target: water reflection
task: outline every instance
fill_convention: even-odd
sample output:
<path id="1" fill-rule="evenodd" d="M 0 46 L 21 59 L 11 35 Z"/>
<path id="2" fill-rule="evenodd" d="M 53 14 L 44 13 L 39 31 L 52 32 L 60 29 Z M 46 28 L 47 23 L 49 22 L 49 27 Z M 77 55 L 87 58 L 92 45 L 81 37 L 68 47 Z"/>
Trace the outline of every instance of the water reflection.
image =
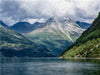
<path id="1" fill-rule="evenodd" d="M 3 75 L 100 75 L 100 60 L 96 59 L 85 59 L 87 60 L 83 59 L 67 59 L 65 60 L 57 58 L 1 58 L 0 61 L 0 74 Z"/>

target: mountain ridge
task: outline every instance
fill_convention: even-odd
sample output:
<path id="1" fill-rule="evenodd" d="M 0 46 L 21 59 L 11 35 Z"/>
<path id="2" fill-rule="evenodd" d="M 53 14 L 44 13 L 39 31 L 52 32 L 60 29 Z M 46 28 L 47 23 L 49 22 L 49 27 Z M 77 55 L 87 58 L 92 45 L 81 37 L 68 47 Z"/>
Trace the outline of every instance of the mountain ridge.
<path id="1" fill-rule="evenodd" d="M 3 27 L 9 28 L 9 26 L 4 23 L 4 22 L 0 20 L 0 25 L 5 26 Z"/>
<path id="2" fill-rule="evenodd" d="M 52 57 L 53 56 L 54 57 L 55 56 L 51 51 L 46 48 L 39 45 L 29 40 L 25 37 L 22 35 L 21 34 L 9 29 L 7 29 L 1 25 L 0 26 L 0 56 L 9 57 Z"/>
<path id="3" fill-rule="evenodd" d="M 60 56 L 64 58 L 69 57 L 87 57 L 96 58 L 100 58 L 100 12 L 98 16 L 95 20 L 94 20 L 91 26 L 85 31 L 83 32 L 85 33 L 81 33 L 83 34 L 79 37 L 80 38 L 76 40 L 76 42 L 69 47 L 65 50 L 64 50 Z"/>
<path id="4" fill-rule="evenodd" d="M 42 45 L 43 45 L 53 51 L 58 54 L 61 53 L 62 50 L 66 47 L 72 44 L 81 34 L 84 30 L 85 29 L 83 29 L 78 25 L 74 22 L 69 19 L 70 20 L 60 20 L 57 18 L 53 18 L 55 17 L 51 18 L 50 18 L 41 26 L 29 33 L 24 34 L 26 37 L 34 41 L 36 41 L 34 42 Z M 67 44 L 67 46 L 65 45 L 63 44 Z M 61 43 L 62 41 L 62 45 Z"/>
<path id="5" fill-rule="evenodd" d="M 89 28 L 91 24 L 85 22 L 77 21 L 76 22 L 80 27 L 84 29 L 88 29 Z"/>
<path id="6" fill-rule="evenodd" d="M 72 20 L 69 18 L 59 19 L 55 17 L 53 17 L 49 18 L 46 22 L 42 23 L 36 22 L 33 24 L 31 24 L 27 22 L 19 22 L 10 27 L 10 29 L 12 29 L 13 30 L 21 33 L 29 39 L 34 42 L 35 40 L 35 43 L 39 44 L 44 47 L 48 48 L 49 50 L 54 51 L 55 54 L 59 55 L 62 51 L 64 49 L 69 46 L 73 43 L 75 42 L 75 41 L 81 34 L 84 30 L 85 29 L 83 29 L 77 24 Z"/>

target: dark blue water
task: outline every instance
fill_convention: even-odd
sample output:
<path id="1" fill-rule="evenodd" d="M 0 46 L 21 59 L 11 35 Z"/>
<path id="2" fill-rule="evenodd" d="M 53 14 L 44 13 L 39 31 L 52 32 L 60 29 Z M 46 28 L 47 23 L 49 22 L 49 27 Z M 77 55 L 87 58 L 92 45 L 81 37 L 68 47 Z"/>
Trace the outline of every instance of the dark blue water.
<path id="1" fill-rule="evenodd" d="M 100 75 L 100 60 L 98 59 L 68 59 L 64 60 L 57 58 L 1 58 L 0 61 L 0 75 Z"/>

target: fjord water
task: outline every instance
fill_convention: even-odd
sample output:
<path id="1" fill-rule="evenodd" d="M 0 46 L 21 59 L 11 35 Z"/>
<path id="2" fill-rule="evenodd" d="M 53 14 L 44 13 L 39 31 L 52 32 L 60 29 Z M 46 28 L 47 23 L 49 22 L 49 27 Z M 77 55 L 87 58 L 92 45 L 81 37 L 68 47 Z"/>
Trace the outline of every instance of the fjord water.
<path id="1" fill-rule="evenodd" d="M 0 58 L 0 75 L 100 75 L 100 60 L 98 59 L 67 59 L 65 60 L 57 58 Z"/>

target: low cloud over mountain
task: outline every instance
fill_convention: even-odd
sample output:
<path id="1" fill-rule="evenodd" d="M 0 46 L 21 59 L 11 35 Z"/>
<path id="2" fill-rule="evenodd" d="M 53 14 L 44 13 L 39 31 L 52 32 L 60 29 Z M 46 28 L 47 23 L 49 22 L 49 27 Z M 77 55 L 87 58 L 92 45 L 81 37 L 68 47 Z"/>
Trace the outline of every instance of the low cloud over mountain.
<path id="1" fill-rule="evenodd" d="M 89 22 L 90 22 L 96 17 L 95 13 L 96 15 L 100 9 L 99 5 L 100 1 L 100 0 L 94 0 L 96 1 L 92 0 L 0 0 L 0 20 L 4 21 L 5 22 L 10 25 L 14 24 L 16 22 L 25 20 L 29 21 L 31 18 L 31 22 L 33 22 L 32 18 L 33 19 L 44 19 L 44 20 L 50 17 L 52 17 L 52 16 L 61 18 L 68 17 L 72 18 L 74 20 L 79 20 Z"/>

